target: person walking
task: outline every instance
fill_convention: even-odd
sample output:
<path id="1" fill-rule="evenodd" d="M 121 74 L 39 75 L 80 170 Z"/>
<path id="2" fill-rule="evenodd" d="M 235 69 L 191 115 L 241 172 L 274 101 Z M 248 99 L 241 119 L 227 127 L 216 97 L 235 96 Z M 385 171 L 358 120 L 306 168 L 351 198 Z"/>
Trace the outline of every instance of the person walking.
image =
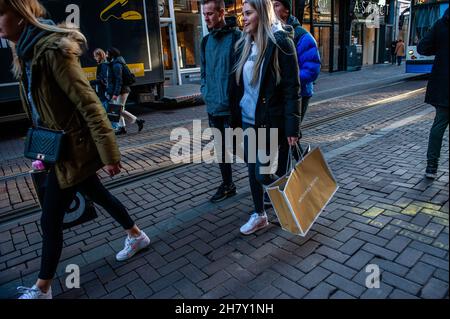
<path id="1" fill-rule="evenodd" d="M 390 48 L 391 61 L 392 65 L 395 65 L 396 63 L 396 55 L 395 53 L 398 41 L 394 39 L 391 43 Z"/>
<path id="2" fill-rule="evenodd" d="M 126 102 L 132 89 L 123 82 L 124 68 L 127 67 L 125 60 L 121 55 L 120 51 L 116 48 L 109 48 L 107 51 L 107 58 L 110 64 L 107 92 L 111 102 L 122 105 L 123 108 L 121 114 L 120 120 L 118 124 L 113 124 L 113 126 L 116 130 L 116 135 L 127 134 L 126 127 L 125 116 L 130 119 L 132 124 L 137 124 L 139 132 L 142 131 L 145 121 L 145 120 L 140 119 L 126 110 Z"/>
<path id="3" fill-rule="evenodd" d="M 268 155 L 272 159 L 278 155 L 278 146 L 286 140 L 290 146 L 295 146 L 299 142 L 300 133 L 301 109 L 299 71 L 295 46 L 289 34 L 293 30 L 288 26 L 289 31 L 285 30 L 275 14 L 271 0 L 247 0 L 243 2 L 244 36 L 238 41 L 237 46 L 239 58 L 235 68 L 235 78 L 232 99 L 232 127 L 241 127 L 248 133 L 244 141 L 245 158 L 247 163 L 250 186 L 254 205 L 254 210 L 249 219 L 240 229 L 241 234 L 248 235 L 268 226 L 268 219 L 264 207 L 264 187 L 279 178 L 273 172 L 271 165 L 275 161 L 263 159 Z M 248 136 L 254 130 L 258 143 L 252 141 Z M 273 142 L 273 128 L 277 131 L 278 139 Z M 261 141 L 265 135 L 266 139 Z"/>
<path id="4" fill-rule="evenodd" d="M 230 87 L 233 80 L 232 73 L 232 68 L 235 62 L 234 47 L 242 33 L 233 26 L 227 25 L 225 21 L 225 5 L 223 0 L 202 0 L 202 6 L 205 22 L 209 30 L 209 34 L 202 39 L 201 48 L 201 90 L 207 109 L 210 127 L 217 129 L 222 134 L 215 136 L 216 144 L 221 144 L 221 147 L 214 150 L 218 156 L 219 166 L 222 177 L 222 182 L 214 195 L 211 199 L 212 202 L 218 202 L 223 200 L 236 194 L 236 187 L 233 182 L 231 161 L 227 160 L 228 156 L 225 146 L 225 129 L 230 127 Z"/>
<path id="5" fill-rule="evenodd" d="M 66 132 L 65 144 L 59 161 L 54 165 L 50 165 L 42 207 L 41 223 L 43 240 L 40 270 L 37 281 L 31 288 L 19 287 L 20 299 L 52 299 L 51 285 L 61 255 L 63 243 L 63 217 L 79 189 L 95 202 L 103 207 L 127 232 L 124 249 L 115 256 L 118 261 L 126 260 L 151 243 L 145 232 L 141 231 L 129 215 L 126 209 L 101 183 L 96 172 L 103 167 L 112 177 L 121 171 L 120 155 L 113 131 L 109 125 L 106 113 L 80 66 L 79 61 L 86 39 L 80 32 L 56 26 L 51 20 L 45 20 L 45 10 L 38 0 L 0 0 L 0 37 L 8 40 L 13 43 L 12 49 L 14 60 L 13 70 L 15 77 L 19 80 L 23 107 L 34 126 L 41 126 Z"/>
<path id="6" fill-rule="evenodd" d="M 397 65 L 400 66 L 402 62 L 402 60 L 405 55 L 405 45 L 402 39 L 399 39 L 397 42 L 396 46 L 395 53 L 397 60 Z"/>
<path id="7" fill-rule="evenodd" d="M 106 96 L 107 87 L 108 83 L 108 70 L 109 68 L 107 60 L 105 51 L 99 48 L 98 48 L 93 51 L 93 56 L 97 64 L 96 79 L 91 81 L 91 85 L 95 88 L 97 95 L 102 103 L 103 105 L 108 100 Z"/>
<path id="8" fill-rule="evenodd" d="M 449 45 L 448 41 L 449 33 L 449 10 L 447 9 L 442 17 L 433 25 L 431 29 L 418 44 L 417 49 L 419 54 L 430 56 L 434 55 L 435 57 L 425 97 L 425 102 L 434 106 L 436 110 L 434 121 L 430 131 L 427 154 L 427 165 L 425 173 L 426 177 L 432 179 L 437 178 L 437 175 L 442 144 L 444 134 L 449 124 Z"/>

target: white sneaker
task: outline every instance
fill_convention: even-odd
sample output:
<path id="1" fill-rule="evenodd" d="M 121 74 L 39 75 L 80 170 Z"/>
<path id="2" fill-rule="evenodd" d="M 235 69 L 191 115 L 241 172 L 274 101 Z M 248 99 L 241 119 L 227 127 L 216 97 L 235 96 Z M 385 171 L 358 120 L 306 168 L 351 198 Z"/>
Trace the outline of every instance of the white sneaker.
<path id="1" fill-rule="evenodd" d="M 22 294 L 18 299 L 52 299 L 52 290 L 50 286 L 50 289 L 46 292 L 48 293 L 43 293 L 36 285 L 32 285 L 34 286 L 30 288 L 21 286 L 17 288 L 18 292 Z"/>
<path id="2" fill-rule="evenodd" d="M 257 213 L 253 213 L 255 214 L 252 214 L 248 222 L 245 224 L 240 228 L 240 232 L 245 235 L 248 235 L 253 233 L 260 229 L 267 227 L 269 225 L 267 216 L 264 212 L 264 215 L 260 215 Z"/>
<path id="3" fill-rule="evenodd" d="M 125 240 L 125 245 L 124 249 L 119 252 L 116 256 L 116 260 L 119 261 L 124 261 L 130 258 L 136 254 L 139 251 L 145 248 L 150 245 L 150 240 L 148 236 L 142 231 L 141 230 L 141 235 L 138 237 L 131 237 L 127 236 Z"/>

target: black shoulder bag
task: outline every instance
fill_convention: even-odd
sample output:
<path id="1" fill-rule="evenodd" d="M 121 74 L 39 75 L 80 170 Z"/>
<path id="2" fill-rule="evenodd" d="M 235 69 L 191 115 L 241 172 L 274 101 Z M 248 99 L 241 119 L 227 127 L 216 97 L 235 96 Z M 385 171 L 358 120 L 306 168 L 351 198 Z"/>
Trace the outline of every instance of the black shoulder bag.
<path id="1" fill-rule="evenodd" d="M 47 128 L 41 127 L 31 127 L 28 131 L 27 136 L 25 140 L 24 155 L 27 158 L 34 160 L 39 160 L 45 163 L 50 164 L 55 164 L 60 158 L 62 148 L 64 143 L 65 135 L 65 131 L 52 130 Z"/>

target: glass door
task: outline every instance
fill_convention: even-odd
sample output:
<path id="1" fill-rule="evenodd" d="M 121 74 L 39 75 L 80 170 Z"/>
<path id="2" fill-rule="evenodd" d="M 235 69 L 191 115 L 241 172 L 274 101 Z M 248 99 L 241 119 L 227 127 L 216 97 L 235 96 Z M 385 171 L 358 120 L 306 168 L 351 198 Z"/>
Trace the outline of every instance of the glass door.
<path id="1" fill-rule="evenodd" d="M 317 42 L 322 63 L 321 70 L 327 72 L 331 71 L 330 69 L 331 65 L 330 61 L 331 53 L 331 26 L 314 26 L 314 36 Z"/>

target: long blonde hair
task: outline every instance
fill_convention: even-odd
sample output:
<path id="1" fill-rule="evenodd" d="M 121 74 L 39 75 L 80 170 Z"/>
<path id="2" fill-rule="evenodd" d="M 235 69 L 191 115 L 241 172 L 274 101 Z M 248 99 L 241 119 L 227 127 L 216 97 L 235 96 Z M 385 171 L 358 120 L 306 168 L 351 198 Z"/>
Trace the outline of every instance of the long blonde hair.
<path id="1" fill-rule="evenodd" d="M 243 70 L 245 64 L 251 52 L 252 42 L 254 41 L 258 49 L 258 52 L 252 78 L 250 84 L 254 85 L 259 81 L 260 71 L 269 42 L 270 40 L 276 44 L 276 40 L 272 29 L 274 25 L 281 24 L 274 11 L 272 1 L 270 0 L 245 0 L 243 4 L 248 3 L 257 13 L 259 20 L 257 32 L 254 38 L 249 34 L 247 34 L 240 38 L 235 45 L 235 50 L 238 50 L 242 48 L 242 53 L 234 68 L 236 75 L 236 82 L 239 83 Z M 278 60 L 278 52 L 276 49 L 274 58 L 273 67 L 276 74 L 276 82 L 279 83 L 280 79 L 280 70 Z"/>
<path id="2" fill-rule="evenodd" d="M 37 19 L 46 17 L 46 10 L 38 0 L 0 0 L 0 11 L 4 11 L 11 10 L 21 17 L 24 21 L 24 24 L 30 24 L 40 29 L 51 32 L 68 34 L 73 39 L 82 45 L 69 45 L 70 39 L 60 40 L 66 43 L 60 43 L 60 47 L 64 47 L 65 54 L 73 54 L 78 56 L 82 55 L 83 51 L 82 47 L 87 47 L 87 41 L 84 35 L 80 32 L 72 28 L 68 28 L 52 25 L 43 24 Z M 20 79 L 22 71 L 19 59 L 16 52 L 15 44 L 11 43 L 11 45 L 13 56 L 13 60 L 12 72 L 17 79 Z"/>

